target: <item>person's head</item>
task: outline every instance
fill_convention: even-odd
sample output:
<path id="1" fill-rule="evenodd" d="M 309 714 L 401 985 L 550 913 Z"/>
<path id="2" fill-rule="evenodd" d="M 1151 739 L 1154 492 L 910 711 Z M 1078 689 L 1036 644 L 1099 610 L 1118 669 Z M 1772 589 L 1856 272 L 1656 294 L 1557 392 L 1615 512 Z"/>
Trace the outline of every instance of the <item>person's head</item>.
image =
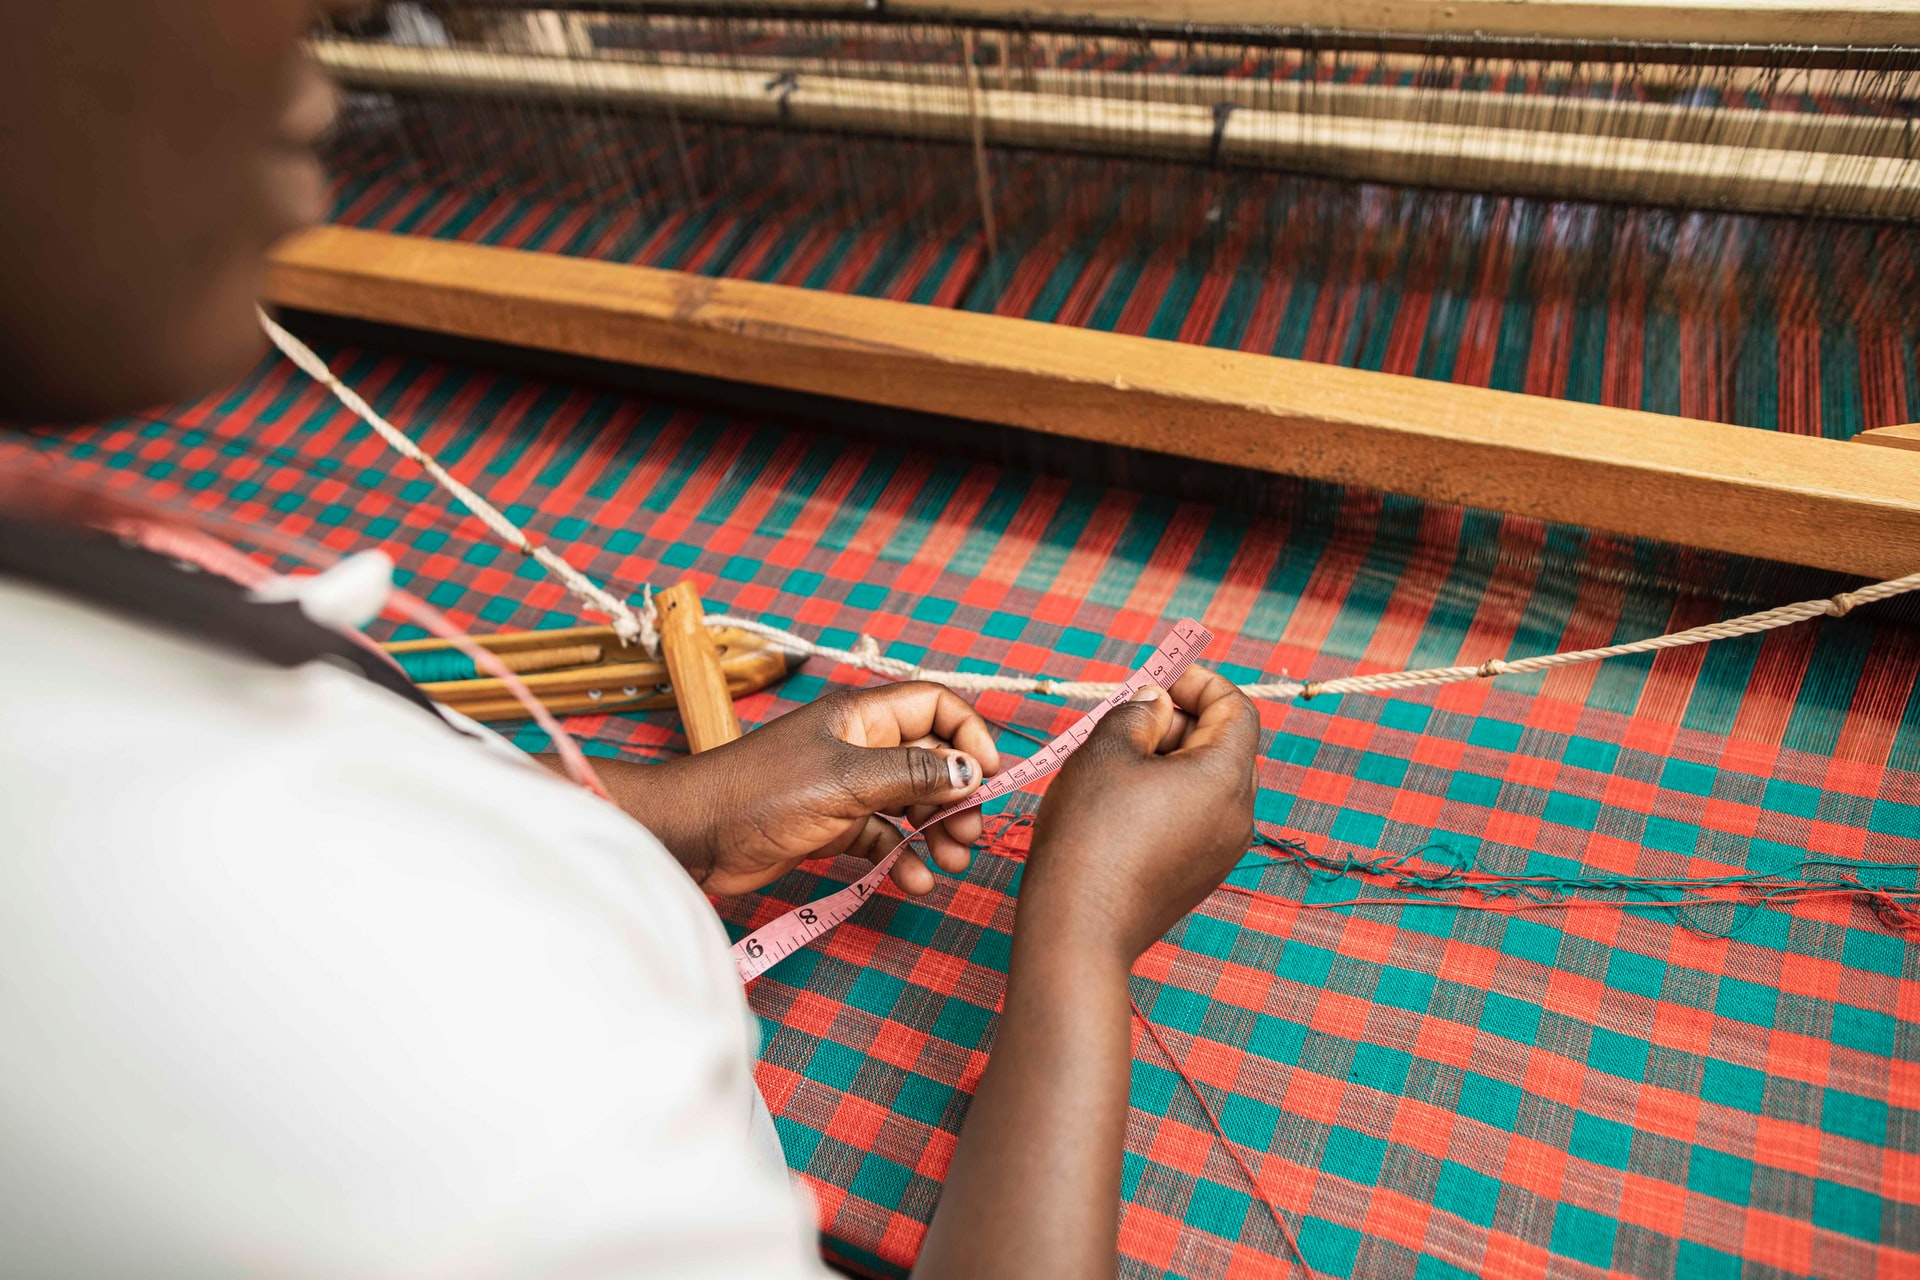
<path id="1" fill-rule="evenodd" d="M 330 117 L 331 94 L 300 53 L 301 40 L 326 0 L 15 0 L 0 6 L 0 420 L 75 419 L 124 411 L 203 392 L 241 374 L 262 349 L 253 314 L 266 250 L 275 239 L 322 216 L 325 185 L 310 147 Z"/>

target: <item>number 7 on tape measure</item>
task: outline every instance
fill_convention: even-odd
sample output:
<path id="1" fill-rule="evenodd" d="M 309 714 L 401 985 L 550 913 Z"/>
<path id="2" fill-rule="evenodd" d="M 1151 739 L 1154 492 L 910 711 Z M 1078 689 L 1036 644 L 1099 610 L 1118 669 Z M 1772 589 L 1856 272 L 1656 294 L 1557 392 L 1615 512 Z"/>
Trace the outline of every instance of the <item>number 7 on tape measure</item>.
<path id="1" fill-rule="evenodd" d="M 941 820 L 1032 784 L 1058 768 L 1089 736 L 1093 728 L 1108 711 L 1130 700 L 1138 690 L 1152 683 L 1169 689 L 1214 638 L 1199 622 L 1185 618 L 1176 624 L 1145 664 L 1110 695 L 1034 755 L 992 777 L 970 796 L 938 813 L 907 835 L 863 876 L 845 888 L 785 914 L 760 927 L 733 947 L 732 954 L 742 982 L 749 981 L 851 917 L 876 889 L 913 836 Z"/>

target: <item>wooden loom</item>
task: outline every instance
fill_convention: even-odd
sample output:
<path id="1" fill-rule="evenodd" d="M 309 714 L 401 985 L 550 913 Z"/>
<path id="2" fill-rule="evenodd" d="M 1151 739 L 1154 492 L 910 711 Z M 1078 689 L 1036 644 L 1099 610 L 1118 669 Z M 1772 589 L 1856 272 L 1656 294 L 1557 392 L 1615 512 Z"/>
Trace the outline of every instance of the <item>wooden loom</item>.
<path id="1" fill-rule="evenodd" d="M 335 39 L 317 41 L 314 56 L 360 90 L 641 110 L 738 125 L 931 139 L 973 151 L 985 240 L 995 239 L 986 154 L 994 147 L 1170 157 L 1210 167 L 1271 167 L 1549 195 L 1891 219 L 1920 218 L 1920 138 L 1900 118 L 1534 98 L 1443 88 L 1413 96 L 1375 87 L 1061 68 L 1044 55 L 1052 18 L 1138 24 L 1143 48 L 1176 48 L 1182 26 L 1221 41 L 1252 23 L 1331 27 L 1313 41 L 1355 49 L 1415 76 L 1437 56 L 1582 61 L 1614 67 L 1645 54 L 1634 42 L 1690 42 L 1633 70 L 1670 96 L 1712 71 L 1716 86 L 1770 86 L 1783 74 L 1752 45 L 1771 44 L 1810 93 L 1878 82 L 1887 101 L 1906 101 L 1920 72 L 1920 0 L 1834 5 L 1765 0 L 1747 5 L 1393 0 L 1252 5 L 1239 0 L 1060 0 L 1040 6 L 973 0 L 957 18 L 962 65 L 694 49 L 680 39 L 720 5 L 661 6 L 650 27 L 680 34 L 635 54 L 596 46 L 589 25 L 622 5 L 530 9 L 503 19 L 481 6 L 467 19 L 488 24 L 485 48 L 419 49 Z M 282 307 L 511 346 L 958 418 L 1255 471 L 1300 476 L 1870 577 L 1896 576 L 1920 564 L 1920 426 L 1884 425 L 1845 443 L 942 308 L 337 227 L 292 240 L 275 254 L 266 297 Z M 807 1 L 775 14 L 837 18 L 844 7 Z"/>

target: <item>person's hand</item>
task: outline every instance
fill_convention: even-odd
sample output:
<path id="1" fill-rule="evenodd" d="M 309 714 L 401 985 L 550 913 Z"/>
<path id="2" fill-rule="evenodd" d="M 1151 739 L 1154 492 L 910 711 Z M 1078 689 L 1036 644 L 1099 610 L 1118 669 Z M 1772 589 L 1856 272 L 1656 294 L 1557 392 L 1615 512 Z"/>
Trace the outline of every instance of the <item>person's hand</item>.
<path id="1" fill-rule="evenodd" d="M 1252 835 L 1259 722 L 1251 702 L 1219 674 L 1194 666 L 1174 684 L 1171 698 L 1155 686 L 1141 692 L 1147 697 L 1112 709 L 1064 766 L 1041 805 L 1019 903 L 1017 929 L 1057 945 L 1108 951 L 1127 966 L 1215 888 L 1248 847 Z"/>
<path id="2" fill-rule="evenodd" d="M 764 886 L 806 860 L 850 854 L 876 861 L 900 842 L 899 830 L 876 814 L 902 815 L 916 825 L 946 805 L 967 796 L 1001 765 L 986 722 L 956 693 L 936 683 L 910 682 L 822 697 L 720 748 L 663 764 L 603 774 L 618 803 L 652 830 L 710 893 L 733 896 Z M 971 809 L 926 831 L 927 848 L 941 869 L 958 874 L 968 866 L 970 845 L 982 831 L 979 811 Z M 911 851 L 896 861 L 891 877 L 905 893 L 917 895 L 932 891 L 936 878 Z"/>

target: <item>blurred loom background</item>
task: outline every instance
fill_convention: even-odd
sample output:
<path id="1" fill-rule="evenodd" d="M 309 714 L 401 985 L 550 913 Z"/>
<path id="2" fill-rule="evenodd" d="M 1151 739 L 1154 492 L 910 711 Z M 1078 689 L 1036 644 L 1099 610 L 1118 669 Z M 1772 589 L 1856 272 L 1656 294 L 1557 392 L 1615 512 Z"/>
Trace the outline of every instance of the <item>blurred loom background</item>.
<path id="1" fill-rule="evenodd" d="M 314 33 L 311 52 L 348 90 L 332 146 L 336 223 L 280 250 L 268 296 L 350 384 L 485 495 L 617 592 L 690 578 L 712 607 L 934 667 L 1114 680 L 1181 614 L 1218 634 L 1209 658 L 1239 681 L 1394 670 L 1629 641 L 1920 569 L 1920 392 L 1920 2 L 1530 0 L 987 0 L 928 6 L 426 0 Z M 1676 912 L 1665 890 L 1343 908 L 1380 887 L 1259 855 L 1143 960 L 1119 1252 L 1126 1277 L 1286 1275 L 1283 1216 L 1318 1276 L 1896 1277 L 1920 1274 L 1920 945 L 1859 896 Z M 1545 877 L 1719 877 L 1775 872 L 1911 893 L 1920 864 L 1920 632 L 1901 602 L 1711 646 L 1440 689 L 1265 705 L 1259 817 L 1333 868 L 1412 853 Z M 1032 798 L 1018 797 L 967 876 L 914 903 L 890 895 L 748 988 L 766 1033 L 759 1075 L 793 1167 L 819 1201 L 824 1252 L 854 1275 L 908 1272 L 993 1036 Z M 381 543 L 428 599 L 481 629 L 573 626 L 579 607 L 392 457 L 323 389 L 275 358 L 227 394 L 35 442 L 63 466 L 349 547 Z M 670 717 L 595 713 L 566 722 L 597 751 L 652 759 L 686 747 Z M 1015 755 L 1079 713 L 1056 697 L 980 695 Z M 718 907 L 735 934 L 852 877 L 833 865 Z M 749 726 L 864 674 L 819 662 L 736 705 Z"/>
<path id="2" fill-rule="evenodd" d="M 403 31 L 417 46 L 337 35 L 317 43 L 318 58 L 357 92 L 338 140 L 342 223 L 927 303 L 1837 438 L 1920 417 L 1914 351 L 1920 328 L 1920 53 L 1901 47 L 1851 47 L 1844 25 L 1827 26 L 1835 44 L 1792 45 L 1743 6 L 1702 31 L 1649 5 L 1621 20 L 1672 40 L 1451 33 L 1431 36 L 1014 14 L 937 20 L 910 9 L 845 16 L 798 7 L 597 4 L 541 9 L 474 3 L 426 6 L 437 22 Z"/>

